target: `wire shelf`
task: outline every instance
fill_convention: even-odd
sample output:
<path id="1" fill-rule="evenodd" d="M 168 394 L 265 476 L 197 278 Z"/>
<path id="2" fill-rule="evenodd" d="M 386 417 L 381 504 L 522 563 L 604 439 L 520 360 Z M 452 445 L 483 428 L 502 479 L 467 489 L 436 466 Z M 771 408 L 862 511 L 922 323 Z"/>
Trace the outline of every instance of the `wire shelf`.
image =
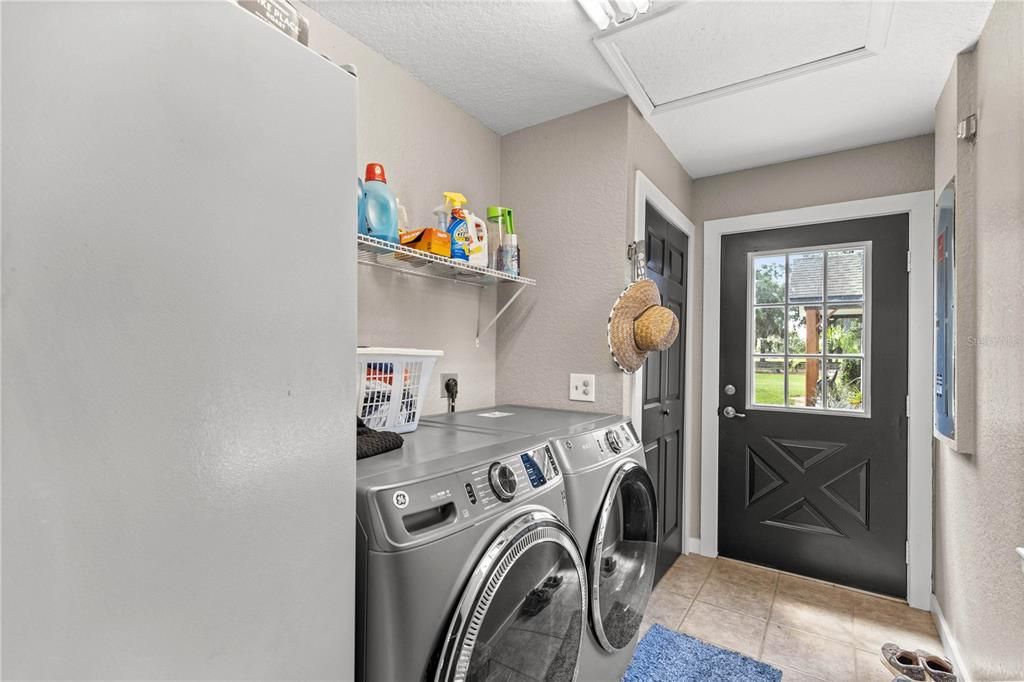
<path id="1" fill-rule="evenodd" d="M 382 267 L 419 276 L 446 280 L 479 287 L 491 286 L 501 282 L 512 282 L 524 285 L 535 285 L 537 280 L 519 276 L 514 276 L 492 269 L 454 260 L 361 234 L 357 234 L 357 253 L 359 262 L 368 265 Z"/>

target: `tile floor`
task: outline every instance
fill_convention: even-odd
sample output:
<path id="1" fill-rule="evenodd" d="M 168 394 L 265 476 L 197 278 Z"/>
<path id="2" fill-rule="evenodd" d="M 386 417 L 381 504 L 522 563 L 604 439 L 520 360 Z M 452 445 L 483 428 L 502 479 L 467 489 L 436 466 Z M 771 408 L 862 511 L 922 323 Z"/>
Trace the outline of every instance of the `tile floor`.
<path id="1" fill-rule="evenodd" d="M 695 554 L 680 557 L 656 588 L 646 611 L 643 633 L 653 622 L 763 661 L 782 669 L 784 682 L 819 680 L 830 682 L 889 682 L 894 678 L 880 662 L 878 652 L 884 642 L 893 641 L 908 649 L 922 648 L 942 655 L 941 644 L 930 614 L 910 608 L 903 603 L 722 558 L 712 559 Z"/>

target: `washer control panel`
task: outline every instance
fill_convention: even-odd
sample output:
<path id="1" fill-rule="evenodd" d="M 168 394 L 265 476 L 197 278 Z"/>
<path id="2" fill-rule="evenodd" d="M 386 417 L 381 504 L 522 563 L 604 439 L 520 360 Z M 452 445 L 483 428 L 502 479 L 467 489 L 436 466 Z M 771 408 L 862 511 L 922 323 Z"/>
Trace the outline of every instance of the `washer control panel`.
<path id="1" fill-rule="evenodd" d="M 541 488 L 559 476 L 560 472 L 550 445 L 546 445 L 486 465 L 472 471 L 473 485 L 467 491 L 467 496 L 471 504 L 481 504 L 484 509 L 490 509 L 501 503 L 509 502 L 524 494 L 529 490 Z M 471 491 L 473 497 L 468 497 Z"/>
<path id="2" fill-rule="evenodd" d="M 469 469 L 395 486 L 380 488 L 374 494 L 385 534 L 396 544 L 407 545 L 425 541 L 463 523 L 473 523 L 494 513 L 499 513 L 511 503 L 520 503 L 560 482 L 561 472 L 551 446 L 544 444 L 535 448 L 503 457 L 495 461 L 484 461 Z"/>

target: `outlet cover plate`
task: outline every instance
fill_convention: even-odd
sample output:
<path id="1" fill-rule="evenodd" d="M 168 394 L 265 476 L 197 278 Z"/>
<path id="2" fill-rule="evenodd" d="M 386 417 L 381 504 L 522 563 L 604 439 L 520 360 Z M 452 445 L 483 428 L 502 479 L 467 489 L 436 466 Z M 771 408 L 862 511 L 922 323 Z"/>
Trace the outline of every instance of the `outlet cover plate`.
<path id="1" fill-rule="evenodd" d="M 589 374 L 571 373 L 569 385 L 569 400 L 576 401 L 594 402 L 596 398 L 596 382 L 595 375 Z"/>

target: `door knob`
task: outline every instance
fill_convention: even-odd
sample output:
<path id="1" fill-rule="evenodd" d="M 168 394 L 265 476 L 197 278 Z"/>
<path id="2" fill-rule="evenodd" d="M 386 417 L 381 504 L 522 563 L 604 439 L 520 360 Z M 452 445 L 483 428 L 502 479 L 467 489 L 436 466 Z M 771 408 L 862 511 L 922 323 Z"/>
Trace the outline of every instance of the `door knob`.
<path id="1" fill-rule="evenodd" d="M 737 412 L 735 408 L 731 406 L 724 407 L 722 412 L 723 416 L 729 419 L 737 418 L 746 418 L 747 415 L 743 413 Z"/>
<path id="2" fill-rule="evenodd" d="M 667 416 L 668 415 L 670 414 L 670 409 L 667 409 L 667 408 L 662 411 L 662 414 Z"/>

